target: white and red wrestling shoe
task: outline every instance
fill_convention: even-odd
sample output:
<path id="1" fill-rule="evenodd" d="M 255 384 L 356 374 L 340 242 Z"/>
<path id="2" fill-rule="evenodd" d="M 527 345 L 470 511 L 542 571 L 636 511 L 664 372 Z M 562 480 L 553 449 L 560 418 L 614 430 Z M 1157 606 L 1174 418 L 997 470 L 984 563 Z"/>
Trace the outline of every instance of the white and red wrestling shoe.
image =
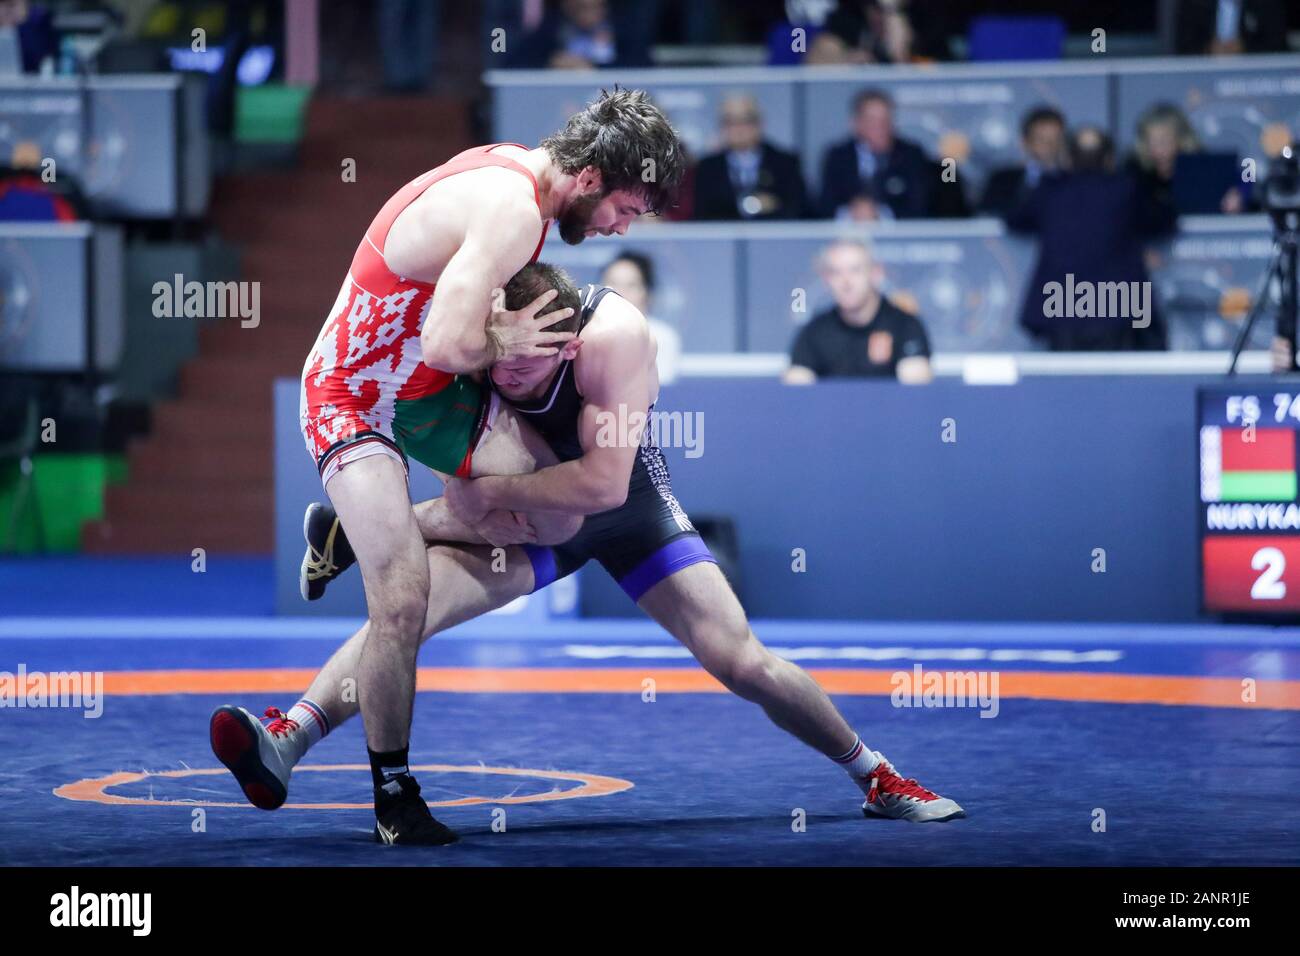
<path id="1" fill-rule="evenodd" d="M 210 722 L 210 741 L 214 754 L 233 774 L 250 803 L 262 810 L 278 809 L 287 799 L 287 785 L 294 765 L 301 756 L 302 745 L 297 741 L 298 724 L 273 707 L 266 709 L 264 723 L 242 707 L 224 705 L 213 712 Z"/>
<path id="2" fill-rule="evenodd" d="M 938 795 L 922 786 L 914 779 L 901 777 L 890 762 L 879 751 L 872 751 L 880 763 L 866 778 L 870 788 L 862 808 L 865 816 L 877 816 L 914 822 L 939 822 L 966 816 L 964 810 L 953 800 Z"/>

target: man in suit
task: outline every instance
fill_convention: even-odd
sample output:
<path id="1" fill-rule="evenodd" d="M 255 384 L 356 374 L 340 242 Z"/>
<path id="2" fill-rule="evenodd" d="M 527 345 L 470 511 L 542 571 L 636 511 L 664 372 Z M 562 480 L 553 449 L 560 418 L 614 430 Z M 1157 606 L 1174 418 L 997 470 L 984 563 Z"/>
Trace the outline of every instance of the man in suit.
<path id="1" fill-rule="evenodd" d="M 928 215 L 932 204 L 932 166 L 919 146 L 895 135 L 892 98 L 883 90 L 867 89 L 854 97 L 852 109 L 853 136 L 827 149 L 823 162 L 821 186 L 821 211 L 823 216 L 854 219 L 917 218 Z"/>
<path id="2" fill-rule="evenodd" d="M 1027 113 L 1022 121 L 1022 147 L 1025 157 L 1024 165 L 1003 167 L 992 172 L 986 183 L 980 206 L 981 213 L 1003 217 L 1010 215 L 1046 175 L 1056 173 L 1062 168 L 1066 150 L 1064 117 L 1055 107 L 1039 106 Z"/>
<path id="3" fill-rule="evenodd" d="M 704 220 L 770 219 L 799 219 L 805 215 L 806 191 L 797 156 L 778 149 L 763 140 L 762 120 L 758 105 L 751 95 L 730 96 L 723 102 L 720 115 L 721 133 L 724 149 L 700 159 L 694 180 L 694 218 Z"/>
<path id="4" fill-rule="evenodd" d="M 1129 350 L 1165 349 L 1167 342 L 1165 326 L 1156 311 L 1143 255 L 1143 241 L 1173 232 L 1177 221 L 1170 206 L 1150 202 L 1131 175 L 1114 172 L 1114 149 L 1108 137 L 1098 128 L 1086 127 L 1077 130 L 1070 145 L 1071 171 L 1044 179 L 1006 221 L 1013 230 L 1038 235 L 1039 258 L 1027 289 L 1020 324 L 1054 351 Z M 1120 309 L 1101 308 L 1104 289 L 1125 290 L 1126 300 L 1108 296 L 1106 302 L 1126 302 Z"/>

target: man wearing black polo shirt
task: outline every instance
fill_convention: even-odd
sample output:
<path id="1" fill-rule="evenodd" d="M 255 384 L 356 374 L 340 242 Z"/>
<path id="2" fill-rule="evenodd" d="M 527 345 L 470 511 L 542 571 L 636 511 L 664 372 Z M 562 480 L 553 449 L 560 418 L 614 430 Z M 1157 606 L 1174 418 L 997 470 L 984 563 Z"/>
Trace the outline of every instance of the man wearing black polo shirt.
<path id="1" fill-rule="evenodd" d="M 813 317 L 798 333 L 792 347 L 791 364 L 782 377 L 787 384 L 808 384 L 820 378 L 845 377 L 894 377 L 904 384 L 925 384 L 932 380 L 929 342 L 922 323 L 884 298 L 876 289 L 876 269 L 869 250 L 862 242 L 840 239 L 822 251 L 818 268 L 837 305 Z"/>

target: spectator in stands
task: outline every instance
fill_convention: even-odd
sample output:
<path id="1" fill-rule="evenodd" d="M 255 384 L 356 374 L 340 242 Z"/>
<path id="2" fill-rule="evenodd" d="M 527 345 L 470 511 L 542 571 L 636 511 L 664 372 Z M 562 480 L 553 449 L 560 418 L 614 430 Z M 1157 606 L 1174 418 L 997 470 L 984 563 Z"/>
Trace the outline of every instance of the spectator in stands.
<path id="1" fill-rule="evenodd" d="M 1287 52 L 1287 16 L 1285 0 L 1180 0 L 1175 6 L 1175 44 L 1177 53 L 1195 55 L 1227 55 L 1247 53 Z"/>
<path id="2" fill-rule="evenodd" d="M 840 0 L 813 39 L 804 62 L 810 64 L 887 64 L 946 59 L 946 37 L 943 31 L 942 3 L 925 0 Z"/>
<path id="3" fill-rule="evenodd" d="M 1021 145 L 1025 158 L 1024 165 L 998 168 L 991 173 L 986 183 L 979 208 L 983 214 L 1002 216 L 1010 214 L 1037 186 L 1044 176 L 1054 175 L 1062 169 L 1066 155 L 1065 121 L 1061 113 L 1053 107 L 1039 106 L 1025 115 L 1021 125 L 1022 134 Z"/>
<path id="4" fill-rule="evenodd" d="M 694 217 L 703 220 L 774 219 L 799 219 L 805 215 L 806 193 L 798 157 L 775 147 L 763 139 L 762 120 L 758 104 L 751 95 L 729 96 L 722 104 L 720 120 L 723 150 L 700 159 L 694 179 Z"/>
<path id="5" fill-rule="evenodd" d="M 851 377 L 893 377 L 904 384 L 924 384 L 933 380 L 928 339 L 922 321 L 891 303 L 877 289 L 882 276 L 866 244 L 852 240 L 837 240 L 825 248 L 818 259 L 818 272 L 830 291 L 836 305 L 813 317 L 798 333 L 793 344 L 789 366 L 782 378 L 788 384 L 808 384 L 820 378 Z"/>
<path id="6" fill-rule="evenodd" d="M 936 161 L 925 157 L 929 168 L 925 181 L 930 184 L 930 201 L 927 215 L 932 218 L 968 218 L 971 214 L 970 207 L 965 195 L 963 180 L 957 175 L 955 165 L 949 170 L 945 169 L 944 160 Z M 937 146 L 942 154 L 944 147 L 942 142 Z M 963 156 L 968 154 L 963 148 Z"/>
<path id="7" fill-rule="evenodd" d="M 1177 212 L 1185 214 L 1199 210 L 1177 208 L 1174 191 L 1174 178 L 1179 156 L 1201 152 L 1201 146 L 1190 123 L 1184 113 L 1171 103 L 1159 103 L 1148 109 L 1139 120 L 1134 153 L 1128 163 L 1128 168 L 1137 178 L 1140 186 L 1150 201 L 1169 206 Z M 1239 213 L 1244 209 L 1242 190 L 1235 184 L 1226 188 L 1219 202 L 1219 211 L 1226 214 Z"/>
<path id="8" fill-rule="evenodd" d="M 385 91 L 393 93 L 417 93 L 428 89 L 431 80 L 437 48 L 441 0 L 380 0 L 376 8 L 378 37 Z"/>
<path id="9" fill-rule="evenodd" d="M 228 0 L 224 6 L 225 28 L 221 43 L 223 50 L 221 66 L 211 77 L 208 90 L 208 127 L 215 137 L 227 142 L 234 139 L 236 120 L 236 106 L 239 94 L 239 64 L 257 39 L 257 23 L 264 36 L 272 31 L 272 23 L 278 24 L 278 33 L 283 34 L 282 12 L 284 4 L 263 0 Z M 409 50 L 419 50 L 413 40 Z M 385 40 L 381 31 L 381 46 Z"/>
<path id="10" fill-rule="evenodd" d="M 882 90 L 866 89 L 854 98 L 852 108 L 853 137 L 828 148 L 823 160 L 821 186 L 821 211 L 823 216 L 859 220 L 925 217 L 931 209 L 934 168 L 918 145 L 895 135 L 892 98 Z"/>
<path id="11" fill-rule="evenodd" d="M 1167 341 L 1165 326 L 1156 310 L 1143 254 L 1143 240 L 1172 233 L 1176 221 L 1171 208 L 1148 200 L 1131 174 L 1114 172 L 1114 149 L 1108 136 L 1095 126 L 1077 129 L 1070 143 L 1070 171 L 1046 178 L 1006 220 L 1012 229 L 1036 235 L 1039 240 L 1038 260 L 1027 290 L 1020 318 L 1021 325 L 1051 349 L 1061 351 L 1164 349 Z"/>
<path id="12" fill-rule="evenodd" d="M 67 173 L 60 173 L 51 180 L 43 175 L 41 151 L 35 143 L 23 140 L 14 147 L 9 167 L 0 167 L 0 221 L 49 222 L 55 221 L 68 222 L 85 218 L 85 203 L 78 188 Z"/>
<path id="13" fill-rule="evenodd" d="M 40 72 L 47 61 L 51 70 L 58 56 L 59 42 L 50 11 L 39 5 L 31 4 L 26 0 L 0 0 L 0 76 Z"/>
<path id="14" fill-rule="evenodd" d="M 672 382 L 677 376 L 682 343 L 679 333 L 670 325 L 652 316 L 652 299 L 655 286 L 655 272 L 652 259 L 640 253 L 624 250 L 604 268 L 599 282 L 610 287 L 636 307 L 646 316 L 657 345 L 656 363 L 661 385 Z"/>
<path id="15" fill-rule="evenodd" d="M 813 40 L 804 62 L 815 65 L 830 64 L 902 63 L 911 62 L 913 33 L 904 5 L 898 0 L 842 0 L 826 20 L 823 28 Z"/>
<path id="16" fill-rule="evenodd" d="M 603 67 L 636 67 L 652 65 L 649 53 L 649 37 L 629 26 L 626 17 L 611 16 L 606 0 L 562 0 L 558 7 L 549 11 L 535 30 L 525 36 L 508 65 L 521 68 L 587 69 Z"/>

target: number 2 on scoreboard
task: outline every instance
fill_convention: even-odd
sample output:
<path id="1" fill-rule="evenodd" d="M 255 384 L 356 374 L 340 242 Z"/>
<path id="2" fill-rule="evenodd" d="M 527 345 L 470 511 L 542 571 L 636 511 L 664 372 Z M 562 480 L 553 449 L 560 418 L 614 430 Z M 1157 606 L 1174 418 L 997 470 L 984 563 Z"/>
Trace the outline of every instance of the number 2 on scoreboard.
<path id="1" fill-rule="evenodd" d="M 1286 559 L 1282 551 L 1274 547 L 1264 547 L 1255 552 L 1251 560 L 1251 569 L 1262 572 L 1252 585 L 1250 593 L 1252 600 L 1283 600 L 1286 595 L 1286 585 L 1281 579 L 1286 567 Z"/>
<path id="2" fill-rule="evenodd" d="M 1252 612 L 1274 616 L 1284 614 L 1300 619 L 1300 535 L 1211 534 L 1203 540 L 1203 605 L 1206 610 L 1219 613 Z"/>

